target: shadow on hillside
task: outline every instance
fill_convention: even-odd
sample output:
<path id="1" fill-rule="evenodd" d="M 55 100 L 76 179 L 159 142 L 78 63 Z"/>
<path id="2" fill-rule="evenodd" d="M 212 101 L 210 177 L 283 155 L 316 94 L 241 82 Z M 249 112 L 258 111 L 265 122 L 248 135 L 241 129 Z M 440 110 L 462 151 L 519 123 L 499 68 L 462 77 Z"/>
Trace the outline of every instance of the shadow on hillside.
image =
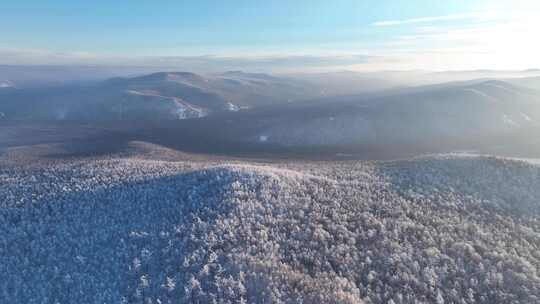
<path id="1" fill-rule="evenodd" d="M 218 216 L 225 216 L 229 210 L 227 204 L 222 204 L 221 193 L 229 181 L 209 178 L 202 170 L 168 177 L 122 184 L 105 189 L 53 195 L 30 206 L 0 209 L 2 219 L 0 240 L 9 250 L 0 255 L 0 267 L 5 279 L 0 284 L 0 289 L 8 292 L 4 295 L 16 302 L 25 303 L 47 299 L 52 302 L 107 303 L 121 302 L 121 298 L 125 297 L 128 303 L 141 301 L 141 297 L 159 297 L 163 301 L 181 298 L 188 278 L 184 277 L 197 263 L 206 261 L 210 245 L 204 243 L 203 236 Z M 182 265 L 189 256 L 195 264 Z"/>
<path id="2" fill-rule="evenodd" d="M 504 156 L 527 157 L 540 157 L 540 141 L 531 140 L 530 134 L 515 134 L 477 139 L 444 138 L 428 141 L 420 139 L 410 142 L 387 142 L 383 139 L 378 144 L 357 144 L 326 146 L 314 146 L 294 147 L 252 142 L 245 140 L 260 126 L 254 125 L 242 125 L 242 121 L 233 121 L 225 119 L 205 120 L 205 118 L 181 121 L 157 122 L 116 122 L 87 124 L 78 122 L 43 122 L 39 123 L 17 122 L 0 122 L 3 132 L 0 137 L 0 148 L 28 146 L 42 145 L 41 157 L 60 159 L 68 157 L 84 157 L 118 155 L 124 153 L 138 153 L 130 149 L 130 142 L 137 141 L 152 143 L 175 151 L 210 156 L 235 157 L 253 159 L 277 159 L 340 160 L 344 159 L 365 160 L 385 160 L 405 158 L 424 154 L 449 152 L 459 150 L 465 150 Z"/>

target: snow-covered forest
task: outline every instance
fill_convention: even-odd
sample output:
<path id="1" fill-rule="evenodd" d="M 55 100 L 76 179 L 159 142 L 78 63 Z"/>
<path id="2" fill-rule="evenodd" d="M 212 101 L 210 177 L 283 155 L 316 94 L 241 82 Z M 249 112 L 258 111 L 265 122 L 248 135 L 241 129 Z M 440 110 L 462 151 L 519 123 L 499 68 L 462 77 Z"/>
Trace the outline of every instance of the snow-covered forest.
<path id="1" fill-rule="evenodd" d="M 540 223 L 539 218 L 540 168 L 526 163 L 493 158 L 433 157 L 406 161 L 366 163 L 362 162 L 274 164 L 270 166 L 243 163 L 173 162 L 124 158 L 65 161 L 44 166 L 3 164 L 0 168 L 0 298 L 2 303 L 393 303 L 538 303 L 540 299 Z"/>

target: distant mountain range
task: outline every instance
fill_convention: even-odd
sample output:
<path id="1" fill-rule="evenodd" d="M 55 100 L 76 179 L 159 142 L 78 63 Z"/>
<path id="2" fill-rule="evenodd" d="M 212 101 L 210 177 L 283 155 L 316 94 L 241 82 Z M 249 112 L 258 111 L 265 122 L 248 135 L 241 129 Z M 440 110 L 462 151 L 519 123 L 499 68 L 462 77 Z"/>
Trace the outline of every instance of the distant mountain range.
<path id="1" fill-rule="evenodd" d="M 140 67 L 125 67 L 87 66 L 69 66 L 47 65 L 0 65 L 0 81 L 4 80 L 8 80 L 16 84 L 20 88 L 30 88 L 45 87 L 65 85 L 95 81 L 99 81 L 114 77 L 123 76 L 133 76 L 155 72 L 155 69 Z"/>
<path id="2" fill-rule="evenodd" d="M 515 79 L 540 77 L 540 70 L 534 69 L 519 71 L 478 70 L 464 71 L 443 71 L 439 72 L 415 70 L 405 71 L 377 71 L 371 72 L 343 71 L 320 73 L 289 74 L 289 77 L 314 84 L 320 88 L 322 92 L 329 96 L 338 95 L 363 94 L 410 87 L 432 85 L 438 84 L 442 85 L 454 82 L 458 82 L 476 80 L 506 79 L 510 80 Z"/>
<path id="3" fill-rule="evenodd" d="M 301 103 L 270 112 L 253 114 L 253 119 L 259 122 L 258 128 L 249 128 L 253 133 L 248 136 L 249 140 L 295 146 L 365 144 L 374 144 L 384 142 L 403 143 L 472 138 L 500 135 L 533 127 L 540 126 L 540 92 L 503 81 L 490 80 L 481 82 L 433 87 L 430 86 L 379 97 L 367 98 L 363 95 L 337 99 L 334 103 L 327 100 L 323 102 Z"/>
<path id="4" fill-rule="evenodd" d="M 503 144 L 508 138 L 528 141 L 531 133 L 540 130 L 540 80 L 535 71 L 509 72 L 482 71 L 441 73 L 432 77 L 459 78 L 457 81 L 431 83 L 427 85 L 415 86 L 397 80 L 397 74 L 416 75 L 412 72 L 396 72 L 360 73 L 346 72 L 305 75 L 272 76 L 267 74 L 231 71 L 220 74 L 202 75 L 186 72 L 160 72 L 131 77 L 116 77 L 97 82 L 30 88 L 20 87 L 11 81 L 0 82 L 0 120 L 61 120 L 95 122 L 109 121 L 152 122 L 154 126 L 178 122 L 174 134 L 183 134 L 170 140 L 188 139 L 192 142 L 218 142 L 222 144 L 294 147 L 328 147 L 392 145 L 435 146 L 440 142 L 455 148 L 461 143 L 476 143 L 487 139 L 492 144 Z M 462 74 L 505 76 L 499 80 L 489 78 L 469 79 Z M 514 77 L 526 75 L 531 77 Z"/>
<path id="5" fill-rule="evenodd" d="M 238 110 L 261 106 L 278 104 L 316 97 L 318 93 L 310 85 L 289 79 L 274 77 L 269 75 L 238 72 L 229 72 L 217 75 L 206 76 L 185 72 L 160 72 L 147 75 L 127 78 L 116 78 L 89 84 L 77 84 L 40 88 L 30 88 L 0 93 L 0 110 L 7 118 L 20 119 L 99 120 L 151 120 L 197 118 L 213 113 Z"/>

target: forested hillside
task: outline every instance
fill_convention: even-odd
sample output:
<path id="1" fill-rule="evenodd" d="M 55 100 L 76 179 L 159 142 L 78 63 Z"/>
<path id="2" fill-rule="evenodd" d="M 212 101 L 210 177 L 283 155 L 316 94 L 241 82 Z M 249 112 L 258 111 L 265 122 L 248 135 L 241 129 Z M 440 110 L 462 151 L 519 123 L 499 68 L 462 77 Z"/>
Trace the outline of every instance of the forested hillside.
<path id="1" fill-rule="evenodd" d="M 0 282 L 0 298 L 10 303 L 56 302 L 101 303 L 299 303 L 538 303 L 540 295 L 540 224 L 538 220 L 540 189 L 540 168 L 526 163 L 493 158 L 438 157 L 396 162 L 283 163 L 270 166 L 236 162 L 170 162 L 129 158 L 76 160 L 42 166 L 5 163 L 0 168 L 0 230 L 0 272 L 9 278 Z"/>

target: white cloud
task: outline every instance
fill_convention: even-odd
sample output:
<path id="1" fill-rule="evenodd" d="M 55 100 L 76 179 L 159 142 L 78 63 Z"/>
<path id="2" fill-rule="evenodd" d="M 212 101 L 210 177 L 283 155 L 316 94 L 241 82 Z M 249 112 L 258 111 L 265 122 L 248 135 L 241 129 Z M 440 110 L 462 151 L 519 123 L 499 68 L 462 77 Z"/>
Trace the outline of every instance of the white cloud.
<path id="1" fill-rule="evenodd" d="M 380 27 L 387 26 L 392 26 L 408 24 L 425 23 L 430 23 L 443 21 L 464 20 L 470 20 L 475 19 L 486 20 L 491 19 L 496 17 L 495 14 L 488 12 L 477 12 L 473 13 L 468 13 L 454 14 L 439 16 L 422 17 L 416 18 L 397 20 L 389 20 L 379 21 L 372 23 L 372 26 Z"/>
<path id="2" fill-rule="evenodd" d="M 511 10 L 495 14 L 465 14 L 402 20 L 386 24 L 415 24 L 416 26 L 402 29 L 381 49 L 380 56 L 403 58 L 401 62 L 407 68 L 434 69 L 524 69 L 540 66 L 540 41 L 536 37 L 540 37 L 540 11 L 536 10 L 525 11 L 521 10 Z M 429 23 L 440 20 L 456 20 L 461 18 L 469 20 L 458 22 L 444 23 L 433 25 Z"/>

